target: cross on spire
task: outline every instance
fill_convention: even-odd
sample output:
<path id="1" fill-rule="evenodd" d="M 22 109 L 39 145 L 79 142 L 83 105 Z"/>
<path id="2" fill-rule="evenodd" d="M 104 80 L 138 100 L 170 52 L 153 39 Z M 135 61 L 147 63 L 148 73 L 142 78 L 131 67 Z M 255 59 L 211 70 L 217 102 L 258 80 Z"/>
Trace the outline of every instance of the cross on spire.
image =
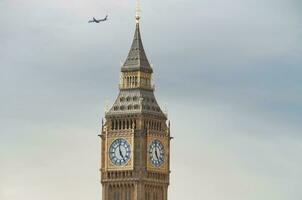
<path id="1" fill-rule="evenodd" d="M 140 11 L 141 13 L 140 5 L 140 1 L 138 0 L 136 0 L 136 14 L 135 19 L 136 17 L 136 23 L 139 23 L 140 17 Z"/>

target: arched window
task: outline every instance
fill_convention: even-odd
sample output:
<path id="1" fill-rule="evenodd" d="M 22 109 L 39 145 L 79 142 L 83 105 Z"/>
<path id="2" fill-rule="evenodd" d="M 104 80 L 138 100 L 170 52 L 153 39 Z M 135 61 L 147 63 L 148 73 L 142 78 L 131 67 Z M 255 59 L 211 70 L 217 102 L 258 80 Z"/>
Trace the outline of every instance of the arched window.
<path id="1" fill-rule="evenodd" d="M 138 84 L 138 79 L 139 78 L 135 77 L 135 86 L 139 85 Z"/>
<path id="2" fill-rule="evenodd" d="M 128 186 L 126 189 L 126 194 L 125 197 L 126 195 L 126 200 L 131 200 L 131 188 Z"/>
<path id="3" fill-rule="evenodd" d="M 120 196 L 119 191 L 115 191 L 114 194 L 114 200 L 120 200 Z"/>
<path id="4" fill-rule="evenodd" d="M 131 87 L 133 87 L 133 77 L 131 75 L 130 80 L 131 84 L 130 82 Z"/>

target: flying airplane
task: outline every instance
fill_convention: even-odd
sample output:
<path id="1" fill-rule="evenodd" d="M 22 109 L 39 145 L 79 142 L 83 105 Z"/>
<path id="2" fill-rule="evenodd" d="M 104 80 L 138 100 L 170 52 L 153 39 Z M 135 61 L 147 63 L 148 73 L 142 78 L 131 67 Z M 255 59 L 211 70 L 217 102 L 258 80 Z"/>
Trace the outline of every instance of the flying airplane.
<path id="1" fill-rule="evenodd" d="M 93 17 L 93 20 L 91 20 L 87 23 L 98 23 L 103 22 L 108 20 L 108 15 L 105 15 L 107 16 L 103 19 L 100 19 L 98 20 Z"/>

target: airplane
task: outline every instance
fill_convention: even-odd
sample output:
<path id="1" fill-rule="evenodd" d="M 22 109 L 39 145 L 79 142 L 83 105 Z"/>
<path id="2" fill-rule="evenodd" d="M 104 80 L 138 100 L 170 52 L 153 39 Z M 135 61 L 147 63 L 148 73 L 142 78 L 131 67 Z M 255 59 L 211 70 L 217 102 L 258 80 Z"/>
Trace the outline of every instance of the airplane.
<path id="1" fill-rule="evenodd" d="M 105 15 L 107 16 L 103 19 L 100 19 L 98 20 L 93 17 L 93 20 L 91 20 L 87 23 L 98 23 L 103 22 L 108 20 L 108 15 Z"/>

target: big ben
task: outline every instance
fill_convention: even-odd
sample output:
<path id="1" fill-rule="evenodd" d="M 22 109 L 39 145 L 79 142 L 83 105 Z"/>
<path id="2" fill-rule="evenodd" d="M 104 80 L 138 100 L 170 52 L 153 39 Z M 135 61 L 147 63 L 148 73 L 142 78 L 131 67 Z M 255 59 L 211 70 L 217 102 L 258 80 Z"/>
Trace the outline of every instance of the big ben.
<path id="1" fill-rule="evenodd" d="M 126 60 L 121 68 L 121 77 L 118 96 L 112 107 L 105 114 L 105 118 L 100 135 L 101 139 L 101 166 L 102 200 L 167 200 L 170 175 L 170 126 L 167 122 L 167 116 L 162 111 L 154 95 L 154 86 L 152 82 L 152 78 L 153 70 L 147 58 L 143 45 L 140 30 L 140 20 L 139 7 L 137 4 L 136 26 L 132 44 Z"/>

